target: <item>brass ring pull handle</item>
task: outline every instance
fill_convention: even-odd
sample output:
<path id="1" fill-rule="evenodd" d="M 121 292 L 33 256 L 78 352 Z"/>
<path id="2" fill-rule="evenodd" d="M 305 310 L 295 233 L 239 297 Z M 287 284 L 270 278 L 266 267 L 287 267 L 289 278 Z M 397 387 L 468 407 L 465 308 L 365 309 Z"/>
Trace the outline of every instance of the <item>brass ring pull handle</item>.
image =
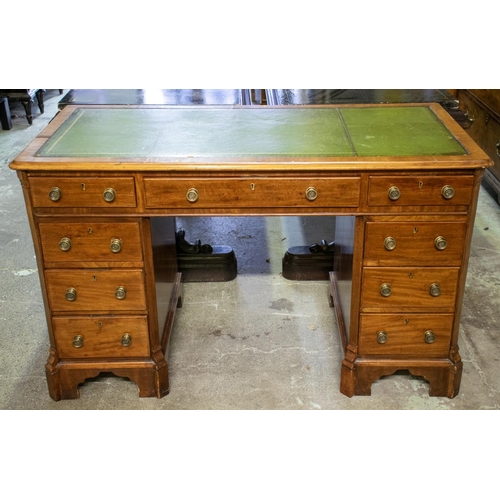
<path id="1" fill-rule="evenodd" d="M 71 248 L 71 241 L 69 238 L 65 237 L 64 237 L 60 240 L 59 245 L 60 250 L 64 251 L 65 252 L 69 251 Z"/>
<path id="2" fill-rule="evenodd" d="M 76 335 L 73 339 L 72 344 L 74 348 L 79 348 L 83 347 L 84 340 L 82 335 Z"/>
<path id="3" fill-rule="evenodd" d="M 197 189 L 193 188 L 191 188 L 187 191 L 186 196 L 187 200 L 191 203 L 193 203 L 197 201 L 199 196 Z"/>
<path id="4" fill-rule="evenodd" d="M 455 191 L 452 186 L 448 185 L 446 185 L 442 187 L 441 191 L 443 198 L 444 198 L 448 200 L 454 197 L 455 193 Z"/>
<path id="5" fill-rule="evenodd" d="M 77 292 L 75 288 L 71 287 L 67 289 L 65 295 L 66 300 L 72 302 L 76 300 L 77 296 Z"/>
<path id="6" fill-rule="evenodd" d="M 436 338 L 434 332 L 431 330 L 427 330 L 424 334 L 424 338 L 426 343 L 431 344 L 435 342 Z"/>
<path id="7" fill-rule="evenodd" d="M 115 200 L 116 194 L 115 190 L 112 188 L 108 188 L 104 190 L 103 195 L 104 200 L 109 203 L 113 202 Z"/>
<path id="8" fill-rule="evenodd" d="M 122 286 L 118 286 L 116 289 L 115 293 L 115 297 L 119 300 L 122 300 L 126 298 L 126 288 Z"/>
<path id="9" fill-rule="evenodd" d="M 399 199 L 401 195 L 400 189 L 399 188 L 395 186 L 391 186 L 388 191 L 388 196 L 390 200 L 395 201 Z"/>
<path id="10" fill-rule="evenodd" d="M 122 346 L 127 347 L 128 347 L 131 345 L 132 339 L 130 334 L 126 333 L 122 335 L 121 342 Z"/>
<path id="11" fill-rule="evenodd" d="M 306 190 L 305 194 L 306 198 L 310 201 L 314 201 L 317 198 L 318 194 L 316 188 L 312 187 L 308 187 Z"/>
<path id="12" fill-rule="evenodd" d="M 380 344 L 384 344 L 387 342 L 388 338 L 388 336 L 386 332 L 384 331 L 379 331 L 377 334 L 377 342 Z"/>
<path id="13" fill-rule="evenodd" d="M 390 284 L 385 283 L 380 286 L 380 291 L 381 295 L 385 297 L 389 297 L 391 295 L 392 291 Z"/>
<path id="14" fill-rule="evenodd" d="M 62 193 L 61 189 L 57 187 L 52 187 L 49 192 L 49 199 L 55 202 L 60 200 Z"/>
<path id="15" fill-rule="evenodd" d="M 386 237 L 384 241 L 384 247 L 389 251 L 391 251 L 395 249 L 396 247 L 396 240 L 392 237 L 388 236 L 390 237 Z"/>
<path id="16" fill-rule="evenodd" d="M 436 249 L 441 251 L 447 248 L 447 241 L 444 237 L 440 236 L 439 236 L 435 238 L 434 242 Z"/>
<path id="17" fill-rule="evenodd" d="M 434 297 L 437 297 L 441 295 L 441 289 L 439 284 L 438 283 L 434 283 L 430 285 L 429 290 L 430 295 Z"/>
<path id="18" fill-rule="evenodd" d="M 113 238 L 111 241 L 110 245 L 109 249 L 110 247 L 111 252 L 115 253 L 119 253 L 121 251 L 122 247 L 122 240 L 118 238 Z"/>

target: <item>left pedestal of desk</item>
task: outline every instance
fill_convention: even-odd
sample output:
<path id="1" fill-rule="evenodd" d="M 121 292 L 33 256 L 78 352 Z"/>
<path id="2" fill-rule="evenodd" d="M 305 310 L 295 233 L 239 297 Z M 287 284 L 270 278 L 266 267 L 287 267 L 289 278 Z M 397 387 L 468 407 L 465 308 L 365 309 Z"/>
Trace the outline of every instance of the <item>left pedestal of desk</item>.
<path id="1" fill-rule="evenodd" d="M 137 383 L 140 397 L 162 397 L 169 393 L 168 347 L 176 309 L 180 304 L 181 294 L 180 275 L 177 271 L 175 243 L 175 221 L 173 217 L 143 217 L 135 213 L 137 204 L 134 177 L 120 176 L 62 175 L 19 172 L 25 198 L 38 264 L 51 347 L 46 366 L 47 381 L 50 395 L 54 400 L 79 398 L 79 384 L 106 371 Z"/>

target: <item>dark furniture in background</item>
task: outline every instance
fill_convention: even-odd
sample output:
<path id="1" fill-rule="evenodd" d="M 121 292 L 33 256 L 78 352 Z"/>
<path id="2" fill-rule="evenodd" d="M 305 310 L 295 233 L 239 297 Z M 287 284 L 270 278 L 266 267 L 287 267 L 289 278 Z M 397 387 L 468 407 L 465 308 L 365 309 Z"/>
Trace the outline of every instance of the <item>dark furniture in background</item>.
<path id="1" fill-rule="evenodd" d="M 484 179 L 493 189 L 497 195 L 497 200 L 500 204 L 500 89 L 489 90 L 483 89 L 460 89 L 456 91 L 460 109 L 468 116 L 469 125 L 467 132 L 490 157 L 494 161 L 494 166 L 490 169 L 485 171 Z"/>
<path id="2" fill-rule="evenodd" d="M 266 89 L 266 98 L 269 105 L 342 104 L 405 103 L 418 103 L 437 102 L 447 109 L 458 107 L 457 99 L 450 93 L 446 90 L 430 89 Z"/>
<path id="3" fill-rule="evenodd" d="M 7 97 L 0 97 L 0 122 L 3 130 L 8 130 L 12 129 L 12 122 L 10 114 L 10 110 Z"/>
<path id="4" fill-rule="evenodd" d="M 191 105 L 234 105 L 251 103 L 250 91 L 246 89 L 71 89 L 61 100 L 58 105 L 59 109 L 63 109 L 68 105 Z"/>
<path id="5" fill-rule="evenodd" d="M 44 89 L 0 89 L 0 114 L 2 126 L 2 129 L 9 130 L 12 128 L 12 124 L 10 116 L 10 111 L 8 99 L 15 99 L 21 102 L 25 110 L 28 122 L 31 126 L 33 120 L 32 105 L 36 99 L 41 114 L 44 114 L 44 106 L 43 97 Z"/>

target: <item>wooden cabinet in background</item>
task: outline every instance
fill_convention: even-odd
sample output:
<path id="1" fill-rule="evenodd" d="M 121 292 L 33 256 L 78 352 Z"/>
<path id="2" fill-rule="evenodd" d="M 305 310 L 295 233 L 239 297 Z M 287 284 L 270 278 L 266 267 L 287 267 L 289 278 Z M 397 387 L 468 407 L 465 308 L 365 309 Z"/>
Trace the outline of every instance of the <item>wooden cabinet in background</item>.
<path id="1" fill-rule="evenodd" d="M 500 204 L 500 89 L 480 89 L 472 90 L 458 89 L 457 94 L 460 109 L 467 115 L 471 125 L 466 129 L 468 133 L 489 156 L 494 162 L 494 166 L 485 172 L 484 179 L 495 190 Z"/>

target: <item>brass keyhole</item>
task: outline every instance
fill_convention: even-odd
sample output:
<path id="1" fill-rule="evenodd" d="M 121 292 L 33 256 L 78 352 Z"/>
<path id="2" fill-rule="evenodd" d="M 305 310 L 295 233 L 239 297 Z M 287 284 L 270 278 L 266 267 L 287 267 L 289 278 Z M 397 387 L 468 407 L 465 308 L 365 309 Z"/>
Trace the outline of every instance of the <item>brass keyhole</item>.
<path id="1" fill-rule="evenodd" d="M 422 188 L 423 187 L 423 183 L 421 180 L 419 183 L 419 188 Z"/>
<path id="2" fill-rule="evenodd" d="M 84 192 L 85 188 L 85 183 L 81 183 L 81 188 Z"/>
<path id="3" fill-rule="evenodd" d="M 256 184 L 252 183 L 250 184 L 250 188 L 252 191 L 255 190 L 255 185 Z"/>
<path id="4" fill-rule="evenodd" d="M 88 228 L 88 234 L 92 234 L 93 232 L 92 228 Z"/>

